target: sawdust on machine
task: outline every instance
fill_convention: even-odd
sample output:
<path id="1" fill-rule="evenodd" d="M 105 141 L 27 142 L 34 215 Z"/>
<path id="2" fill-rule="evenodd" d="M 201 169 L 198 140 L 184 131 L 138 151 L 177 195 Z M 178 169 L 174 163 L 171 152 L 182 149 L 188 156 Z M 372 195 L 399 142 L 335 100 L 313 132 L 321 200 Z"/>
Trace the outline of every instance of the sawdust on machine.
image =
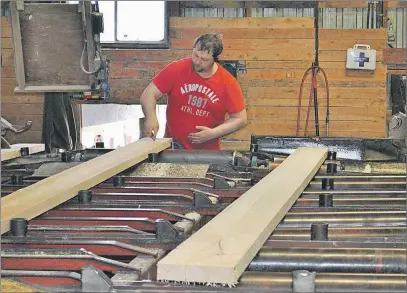
<path id="1" fill-rule="evenodd" d="M 177 177 L 200 178 L 205 178 L 209 168 L 209 164 L 184 164 L 162 163 L 143 163 L 138 166 L 130 175 L 136 177 Z"/>

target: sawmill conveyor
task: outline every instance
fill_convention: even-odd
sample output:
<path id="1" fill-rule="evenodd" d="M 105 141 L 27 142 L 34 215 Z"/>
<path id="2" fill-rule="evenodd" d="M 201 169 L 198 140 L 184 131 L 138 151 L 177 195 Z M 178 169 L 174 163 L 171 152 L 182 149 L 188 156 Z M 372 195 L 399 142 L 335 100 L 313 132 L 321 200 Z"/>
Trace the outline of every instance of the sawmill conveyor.
<path id="1" fill-rule="evenodd" d="M 405 169 L 394 167 L 403 165 L 400 158 L 373 162 L 357 161 L 365 167 L 350 172 L 344 167 L 352 165 L 352 161 L 336 157 L 338 152 L 330 151 L 328 157 L 313 179 L 281 221 L 243 273 L 236 288 L 203 286 L 198 284 L 156 282 L 157 262 L 259 181 L 285 160 L 284 152 L 279 151 L 277 156 L 252 140 L 251 152 L 192 152 L 181 150 L 166 150 L 158 154 L 151 154 L 148 159 L 86 190 L 82 190 L 73 198 L 28 221 L 14 219 L 10 230 L 1 236 L 1 292 L 406 292 L 406 180 Z M 2 198 L 20 189 L 42 180 L 51 174 L 78 164 L 85 161 L 109 151 L 94 149 L 84 153 L 65 153 L 56 157 L 36 155 L 23 157 L 2 163 Z M 380 171 L 367 170 L 366 165 L 374 163 Z M 258 140 L 270 144 L 265 136 Z"/>

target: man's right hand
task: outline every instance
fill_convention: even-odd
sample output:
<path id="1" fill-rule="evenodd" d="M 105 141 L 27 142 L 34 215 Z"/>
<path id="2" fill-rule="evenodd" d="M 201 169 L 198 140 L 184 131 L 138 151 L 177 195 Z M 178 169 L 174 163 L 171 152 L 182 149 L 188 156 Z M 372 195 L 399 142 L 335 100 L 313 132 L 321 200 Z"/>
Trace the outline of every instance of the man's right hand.
<path id="1" fill-rule="evenodd" d="M 155 140 L 159 129 L 159 124 L 157 119 L 155 118 L 153 119 L 146 119 L 144 123 L 144 131 L 146 136 L 151 138 L 154 140 Z"/>

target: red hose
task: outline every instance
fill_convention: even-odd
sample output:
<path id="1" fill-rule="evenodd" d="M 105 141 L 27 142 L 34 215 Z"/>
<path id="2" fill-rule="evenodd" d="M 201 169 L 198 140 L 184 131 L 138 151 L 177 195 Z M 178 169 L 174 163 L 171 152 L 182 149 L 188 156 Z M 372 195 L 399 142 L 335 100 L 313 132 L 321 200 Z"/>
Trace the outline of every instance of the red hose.
<path id="1" fill-rule="evenodd" d="M 306 70 L 301 81 L 299 94 L 298 99 L 298 106 L 297 121 L 296 136 L 299 136 L 301 116 L 301 104 L 303 88 L 305 80 L 310 70 L 312 70 L 312 80 L 311 84 L 309 102 L 308 101 L 307 115 L 304 133 L 304 136 L 306 136 L 308 125 L 310 112 L 313 99 L 312 100 L 314 88 L 317 91 L 317 75 L 320 71 L 323 74 L 325 83 L 326 93 L 327 104 L 326 109 L 326 136 L 328 136 L 329 120 L 329 88 L 328 79 L 325 71 L 321 67 L 313 65 Z"/>

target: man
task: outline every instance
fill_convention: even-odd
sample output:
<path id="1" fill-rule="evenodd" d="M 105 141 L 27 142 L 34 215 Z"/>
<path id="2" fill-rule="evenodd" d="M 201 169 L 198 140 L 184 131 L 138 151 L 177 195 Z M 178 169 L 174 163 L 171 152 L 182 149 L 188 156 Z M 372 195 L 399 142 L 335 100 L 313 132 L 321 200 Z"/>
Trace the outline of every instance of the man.
<path id="1" fill-rule="evenodd" d="M 155 139 L 158 131 L 159 126 L 156 114 L 156 100 L 166 93 L 168 97 L 167 118 L 165 137 L 171 137 L 185 149 L 203 149 L 216 150 L 220 149 L 220 138 L 236 131 L 246 124 L 247 117 L 244 100 L 241 89 L 235 78 L 225 69 L 216 62 L 223 49 L 221 38 L 215 34 L 203 34 L 195 40 L 191 57 L 172 62 L 156 75 L 143 93 L 140 100 L 145 117 L 144 129 L 147 136 Z M 225 114 L 230 116 L 225 122 Z"/>

